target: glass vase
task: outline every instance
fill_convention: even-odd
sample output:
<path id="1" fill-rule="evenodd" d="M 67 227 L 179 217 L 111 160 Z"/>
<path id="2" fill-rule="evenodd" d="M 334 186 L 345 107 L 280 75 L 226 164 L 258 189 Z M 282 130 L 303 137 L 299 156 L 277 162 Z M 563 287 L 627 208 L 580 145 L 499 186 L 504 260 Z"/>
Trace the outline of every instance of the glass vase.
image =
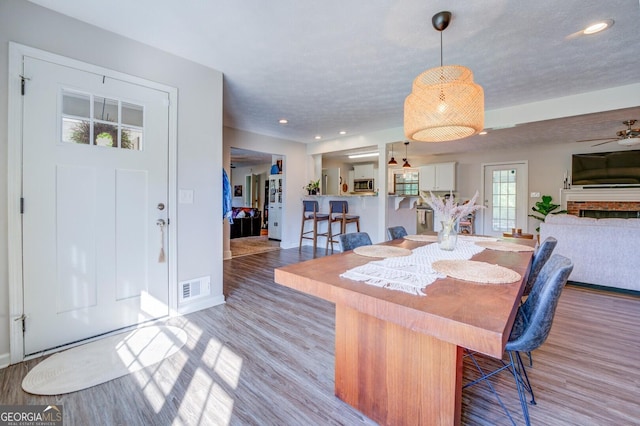
<path id="1" fill-rule="evenodd" d="M 451 220 L 452 221 L 441 221 L 442 227 L 438 232 L 438 240 L 439 248 L 443 250 L 454 251 L 457 241 L 457 231 L 455 225 L 455 221 Z"/>

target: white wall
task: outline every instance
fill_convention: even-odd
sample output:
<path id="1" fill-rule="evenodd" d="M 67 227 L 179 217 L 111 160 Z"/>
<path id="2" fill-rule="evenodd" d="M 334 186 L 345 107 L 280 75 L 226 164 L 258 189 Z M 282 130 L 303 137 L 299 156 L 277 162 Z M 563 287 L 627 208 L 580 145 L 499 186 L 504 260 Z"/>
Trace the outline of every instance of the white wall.
<path id="1" fill-rule="evenodd" d="M 210 305 L 222 302 L 222 192 L 221 188 L 222 150 L 222 74 L 216 71 L 48 10 L 22 0 L 1 0 L 0 5 L 0 128 L 0 159 L 0 200 L 7 200 L 7 96 L 8 42 L 11 41 L 164 84 L 178 89 L 178 153 L 177 176 L 178 188 L 194 189 L 194 203 L 190 205 L 182 204 L 177 206 L 178 218 L 172 218 L 172 223 L 177 225 L 177 269 L 178 281 L 208 275 L 212 277 L 212 296 L 203 302 Z M 0 345 L 0 365 L 9 351 L 9 328 L 7 258 L 7 210 L 0 210 L 0 256 Z"/>

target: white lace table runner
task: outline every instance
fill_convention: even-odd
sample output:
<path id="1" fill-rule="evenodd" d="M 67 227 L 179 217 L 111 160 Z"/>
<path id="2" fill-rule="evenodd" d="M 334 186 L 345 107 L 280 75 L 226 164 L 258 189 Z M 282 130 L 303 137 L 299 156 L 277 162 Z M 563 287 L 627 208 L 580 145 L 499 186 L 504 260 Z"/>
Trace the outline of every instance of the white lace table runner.
<path id="1" fill-rule="evenodd" d="M 458 235 L 458 240 L 461 240 L 475 242 L 494 242 L 498 241 L 498 238 L 485 236 L 471 235 Z"/>
<path id="2" fill-rule="evenodd" d="M 368 263 L 349 270 L 340 275 L 341 277 L 363 282 L 379 287 L 402 291 L 413 294 L 424 296 L 422 289 L 436 280 L 447 276 L 433 270 L 431 266 L 432 262 L 445 259 L 456 260 L 466 260 L 485 250 L 471 241 L 463 241 L 459 240 L 454 251 L 441 250 L 437 243 L 423 246 L 412 250 L 412 254 L 408 256 L 388 258 Z"/>

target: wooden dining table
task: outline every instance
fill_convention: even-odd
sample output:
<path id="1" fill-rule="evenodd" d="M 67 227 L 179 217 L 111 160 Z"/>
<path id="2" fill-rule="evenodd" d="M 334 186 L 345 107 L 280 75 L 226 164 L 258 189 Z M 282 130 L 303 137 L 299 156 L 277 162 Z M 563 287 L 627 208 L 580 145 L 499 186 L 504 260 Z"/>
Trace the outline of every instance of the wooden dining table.
<path id="1" fill-rule="evenodd" d="M 484 284 L 445 277 L 437 280 L 423 289 L 424 297 L 340 277 L 345 271 L 375 260 L 349 251 L 286 266 L 275 269 L 275 282 L 334 303 L 335 308 L 335 395 L 373 420 L 383 425 L 446 425 L 459 424 L 461 419 L 463 352 L 465 348 L 501 359 L 517 311 L 532 258 L 532 251 L 517 252 L 486 249 L 471 259 L 504 266 L 521 274 L 520 281 L 503 284 Z M 381 244 L 413 249 L 428 243 L 398 239 Z M 522 244 L 530 244 L 530 240 L 522 240 Z"/>

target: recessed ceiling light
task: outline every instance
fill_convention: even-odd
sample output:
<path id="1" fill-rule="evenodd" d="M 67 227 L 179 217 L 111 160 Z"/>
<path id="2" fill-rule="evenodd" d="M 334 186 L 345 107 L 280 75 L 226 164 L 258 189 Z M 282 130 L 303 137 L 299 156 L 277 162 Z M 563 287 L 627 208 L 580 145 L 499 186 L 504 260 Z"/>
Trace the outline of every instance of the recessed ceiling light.
<path id="1" fill-rule="evenodd" d="M 609 28 L 613 25 L 614 21 L 612 19 L 608 19 L 596 23 L 589 26 L 583 30 L 583 34 L 588 35 L 594 34 L 602 31 Z"/>
<path id="2" fill-rule="evenodd" d="M 288 120 L 286 119 L 280 119 L 279 122 L 281 124 L 288 124 Z"/>
<path id="3" fill-rule="evenodd" d="M 347 132 L 343 130 L 344 131 L 340 131 L 339 134 L 341 135 L 345 135 Z"/>
<path id="4" fill-rule="evenodd" d="M 321 138 L 321 136 L 320 135 L 316 135 L 315 138 L 316 140 L 320 140 Z"/>
<path id="5" fill-rule="evenodd" d="M 479 131 L 479 135 L 485 135 L 489 132 L 485 131 L 481 131 L 480 133 Z"/>

